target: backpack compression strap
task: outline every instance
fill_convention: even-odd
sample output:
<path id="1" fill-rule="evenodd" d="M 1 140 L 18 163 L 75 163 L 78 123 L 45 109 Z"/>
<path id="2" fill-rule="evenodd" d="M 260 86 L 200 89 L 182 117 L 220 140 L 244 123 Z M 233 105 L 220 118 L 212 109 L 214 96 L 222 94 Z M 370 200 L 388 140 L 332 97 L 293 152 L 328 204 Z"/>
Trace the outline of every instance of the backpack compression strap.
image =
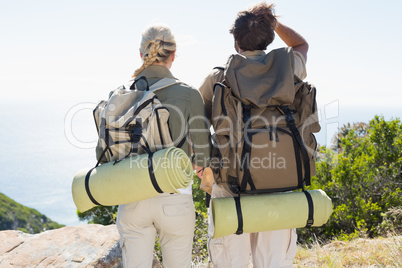
<path id="1" fill-rule="evenodd" d="M 132 145 L 131 150 L 129 153 L 129 154 L 134 153 L 132 154 L 137 154 L 140 141 L 143 136 L 142 135 L 142 125 L 141 118 L 137 118 L 136 121 L 137 122 L 133 125 L 129 125 L 129 127 L 133 127 L 133 129 L 131 133 L 130 132 L 131 143 Z"/>
<path id="2" fill-rule="evenodd" d="M 236 209 L 238 221 L 238 226 L 237 230 L 235 234 L 238 235 L 244 234 L 243 233 L 243 216 L 241 208 L 240 197 L 240 193 L 239 195 L 234 197 L 234 198 Z"/>
<path id="3" fill-rule="evenodd" d="M 245 135 L 247 132 L 248 140 L 244 139 L 244 143 L 243 148 L 241 159 L 242 166 L 241 169 L 244 169 L 243 179 L 241 184 L 240 187 L 240 191 L 243 192 L 246 190 L 247 184 L 249 184 L 251 188 L 251 190 L 255 190 L 256 188 L 251 177 L 250 169 L 250 166 L 246 163 L 246 159 L 250 159 L 251 157 L 251 148 L 250 144 L 252 143 L 252 135 L 246 127 L 245 127 Z M 251 106 L 247 105 L 243 105 L 243 121 L 245 125 L 249 124 L 250 125 L 249 121 L 251 117 Z"/>
<path id="4" fill-rule="evenodd" d="M 153 164 L 153 154 L 154 153 L 150 152 L 148 154 L 148 169 L 151 182 L 155 190 L 159 193 L 164 193 L 161 189 L 158 184 L 154 173 Z"/>
<path id="5" fill-rule="evenodd" d="M 300 133 L 297 128 L 294 121 L 291 110 L 286 106 L 281 107 L 281 108 L 285 114 L 287 123 L 289 128 L 295 137 L 301 149 L 303 158 L 304 168 L 305 175 L 304 178 L 306 184 L 308 187 L 311 183 L 310 178 L 311 180 L 310 169 L 310 161 L 307 150 L 301 136 L 300 137 Z M 298 185 L 301 187 L 304 185 Z"/>
<path id="6" fill-rule="evenodd" d="M 309 192 L 308 192 L 303 189 L 303 193 L 304 193 L 307 199 L 308 205 L 308 218 L 307 223 L 305 227 L 308 228 L 312 226 L 314 222 L 314 207 L 313 203 L 312 198 Z"/>

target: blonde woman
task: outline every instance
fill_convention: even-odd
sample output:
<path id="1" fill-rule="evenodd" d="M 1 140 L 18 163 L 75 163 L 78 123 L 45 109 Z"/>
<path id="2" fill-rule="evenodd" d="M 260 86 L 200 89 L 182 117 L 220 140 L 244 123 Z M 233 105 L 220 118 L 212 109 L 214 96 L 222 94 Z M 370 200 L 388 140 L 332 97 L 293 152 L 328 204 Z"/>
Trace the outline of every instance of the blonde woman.
<path id="1" fill-rule="evenodd" d="M 124 267 L 130 267 L 152 268 L 153 252 L 156 233 L 158 233 L 162 254 L 162 259 L 164 267 L 180 268 L 191 267 L 192 247 L 195 224 L 195 214 L 191 186 L 186 189 L 180 189 L 180 194 L 173 194 L 165 193 L 153 198 L 141 201 L 119 206 L 117 218 L 117 227 L 120 233 Z M 169 124 L 172 140 L 192 158 L 193 163 L 198 170 L 208 165 L 208 160 L 210 153 L 209 141 L 210 137 L 208 123 L 205 119 L 205 110 L 202 98 L 199 91 L 181 82 L 156 91 L 155 93 L 160 101 L 170 112 Z M 151 26 L 143 32 L 140 48 L 140 55 L 144 64 L 134 72 L 133 78 L 145 77 L 150 86 L 163 78 L 174 78 L 170 70 L 175 59 L 176 45 L 175 39 L 170 29 L 165 26 Z"/>

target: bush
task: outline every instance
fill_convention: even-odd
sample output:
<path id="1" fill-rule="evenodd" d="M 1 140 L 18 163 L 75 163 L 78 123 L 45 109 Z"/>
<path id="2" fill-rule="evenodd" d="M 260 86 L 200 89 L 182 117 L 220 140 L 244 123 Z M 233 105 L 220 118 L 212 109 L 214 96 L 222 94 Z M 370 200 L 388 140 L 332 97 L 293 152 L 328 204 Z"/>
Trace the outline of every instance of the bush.
<path id="1" fill-rule="evenodd" d="M 19 230 L 28 233 L 34 234 L 42 232 L 47 230 L 56 229 L 63 227 L 65 225 L 58 224 L 36 210 L 22 205 L 16 202 L 0 192 L 0 230 Z"/>
<path id="2" fill-rule="evenodd" d="M 206 202 L 206 193 L 202 190 L 200 190 L 200 184 L 201 180 L 194 174 L 193 193 L 193 197 L 196 213 L 196 222 L 194 239 L 193 248 L 193 260 L 201 263 L 204 259 L 208 258 L 207 244 L 208 236 L 207 238 L 208 222 Z"/>
<path id="3" fill-rule="evenodd" d="M 80 221 L 86 221 L 91 224 L 97 224 L 106 225 L 115 224 L 116 220 L 118 206 L 97 206 L 87 211 L 82 213 L 78 211 L 77 212 L 78 217 Z"/>
<path id="4" fill-rule="evenodd" d="M 318 154 L 317 173 L 310 188 L 315 189 L 322 189 L 332 198 L 334 211 L 327 224 L 320 228 L 299 229 L 299 239 L 303 242 L 311 241 L 312 237 L 315 235 L 323 240 L 330 240 L 334 238 L 345 240 L 362 236 L 372 237 L 401 230 L 390 225 L 396 217 L 388 213 L 402 206 L 402 178 L 401 174 L 402 160 L 402 125 L 399 119 L 392 120 L 388 122 L 382 117 L 377 116 L 367 124 L 362 123 L 342 126 L 340 133 L 333 139 L 339 143 L 329 148 L 321 147 Z"/>

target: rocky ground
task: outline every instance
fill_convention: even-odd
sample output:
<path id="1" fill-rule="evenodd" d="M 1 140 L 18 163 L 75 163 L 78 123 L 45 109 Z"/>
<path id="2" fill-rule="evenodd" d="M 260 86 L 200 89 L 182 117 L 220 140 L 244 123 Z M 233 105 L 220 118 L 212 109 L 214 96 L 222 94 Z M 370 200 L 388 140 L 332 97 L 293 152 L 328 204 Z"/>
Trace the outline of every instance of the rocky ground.
<path id="1" fill-rule="evenodd" d="M 104 268 L 115 267 L 121 267 L 121 250 L 118 243 L 119 237 L 117 229 L 114 225 L 109 226 L 95 225 L 82 225 L 74 227 L 65 227 L 60 229 L 48 231 L 38 234 L 33 235 L 24 233 L 19 231 L 4 231 L 0 232 L 0 267 L 11 267 L 15 268 L 20 267 L 100 267 Z"/>

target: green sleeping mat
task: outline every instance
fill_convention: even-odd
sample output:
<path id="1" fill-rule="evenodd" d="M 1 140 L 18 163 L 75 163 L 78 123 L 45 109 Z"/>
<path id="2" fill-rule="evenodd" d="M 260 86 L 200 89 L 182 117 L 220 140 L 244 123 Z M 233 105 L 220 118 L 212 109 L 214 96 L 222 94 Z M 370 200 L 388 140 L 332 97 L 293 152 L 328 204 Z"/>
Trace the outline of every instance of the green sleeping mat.
<path id="1" fill-rule="evenodd" d="M 158 188 L 160 192 L 169 193 L 178 193 L 178 188 L 185 188 L 189 186 L 193 177 L 193 170 L 191 162 L 189 158 L 184 151 L 178 148 L 172 147 L 155 152 L 152 156 L 144 154 L 129 157 L 119 162 L 110 162 L 101 165 L 91 170 L 84 170 L 77 173 L 73 179 L 72 188 L 73 201 L 80 212 L 84 212 L 98 205 L 110 206 L 124 204 L 138 201 L 150 198 L 159 195 Z M 151 180 L 152 169 L 156 183 L 156 187 Z M 151 169 L 149 169 L 149 158 L 152 159 Z"/>
<path id="2" fill-rule="evenodd" d="M 277 193 L 256 195 L 240 196 L 241 212 L 243 223 L 243 233 L 250 233 L 305 227 L 307 223 L 309 212 L 308 202 L 305 193 L 301 192 L 288 192 L 284 193 Z M 214 225 L 214 233 L 213 238 L 217 238 L 236 233 L 239 225 L 238 216 L 235 199 L 231 197 L 215 198 L 211 201 L 212 216 Z M 323 190 L 310 190 L 308 192 L 312 198 L 313 208 L 313 222 L 312 226 L 321 226 L 326 223 L 332 213 L 332 201 Z"/>

